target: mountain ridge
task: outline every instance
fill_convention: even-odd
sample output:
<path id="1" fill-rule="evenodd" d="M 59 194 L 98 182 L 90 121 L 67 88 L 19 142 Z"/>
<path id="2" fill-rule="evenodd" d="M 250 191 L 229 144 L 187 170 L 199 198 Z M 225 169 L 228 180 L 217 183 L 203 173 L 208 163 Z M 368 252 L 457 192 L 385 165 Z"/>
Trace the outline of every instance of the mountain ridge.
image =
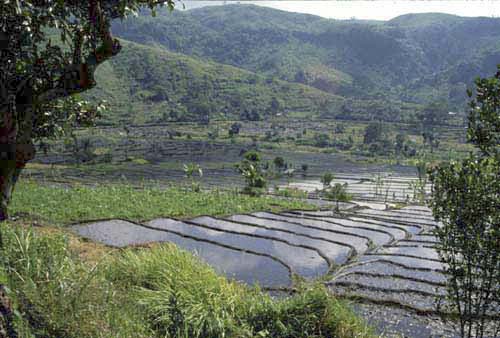
<path id="1" fill-rule="evenodd" d="M 181 12 L 163 13 L 153 20 L 146 16 L 113 25 L 113 30 L 117 35 L 130 40 L 157 44 L 166 49 L 231 65 L 291 82 L 301 82 L 331 93 L 352 98 L 367 99 L 385 95 L 388 103 L 402 101 L 425 105 L 436 100 L 447 100 L 453 108 L 464 108 L 466 99 L 465 88 L 472 84 L 473 79 L 469 78 L 459 84 L 461 89 L 451 82 L 429 91 L 424 85 L 412 94 L 413 88 L 420 78 L 426 78 L 458 66 L 457 60 L 467 63 L 474 63 L 476 59 L 484 59 L 500 50 L 500 45 L 495 37 L 500 35 L 500 19 L 486 18 L 469 18 L 437 13 L 403 15 L 388 21 L 372 22 L 327 19 L 307 14 L 293 13 L 252 5 L 234 5 L 204 7 Z M 324 83 L 336 78 L 333 74 L 344 74 L 353 79 L 352 83 L 333 82 L 329 85 Z M 482 72 L 495 72 L 487 65 L 477 67 Z M 460 91 L 464 92 L 460 96 L 448 97 Z M 317 74 L 326 74 L 323 79 L 318 79 Z M 323 71 L 313 71 L 316 66 Z"/>

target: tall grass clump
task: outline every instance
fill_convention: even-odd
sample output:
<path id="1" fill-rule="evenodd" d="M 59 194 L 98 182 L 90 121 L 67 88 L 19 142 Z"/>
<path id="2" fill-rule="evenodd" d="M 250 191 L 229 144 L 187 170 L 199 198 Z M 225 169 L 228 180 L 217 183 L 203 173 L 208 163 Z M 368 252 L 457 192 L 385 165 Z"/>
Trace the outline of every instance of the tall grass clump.
<path id="1" fill-rule="evenodd" d="M 109 266 L 109 279 L 124 289 L 134 290 L 132 295 L 144 310 L 156 331 L 165 337 L 274 337 L 278 338 L 323 337 L 372 337 L 371 333 L 348 309 L 346 305 L 333 298 L 322 285 L 306 286 L 293 297 L 276 300 L 256 288 L 248 288 L 219 276 L 208 265 L 199 262 L 197 258 L 171 245 L 162 245 L 149 250 L 127 251 Z"/>
<path id="2" fill-rule="evenodd" d="M 19 227 L 1 225 L 3 245 L 0 251 L 0 266 L 10 291 L 10 296 L 14 301 L 19 318 L 18 329 L 22 337 L 136 337 L 150 337 L 148 331 L 137 318 L 133 308 L 124 305 L 110 283 L 105 280 L 97 267 L 90 267 L 80 261 L 69 252 L 67 237 L 61 234 L 52 234 L 36 235 L 32 230 Z"/>
<path id="3" fill-rule="evenodd" d="M 234 319 L 238 309 L 245 295 L 245 289 L 235 283 L 228 282 L 225 278 L 219 276 L 207 265 L 202 263 L 192 255 L 171 245 L 162 245 L 149 250 L 127 251 L 111 265 L 109 279 L 126 289 L 133 290 L 133 294 L 137 301 L 142 307 L 155 328 L 162 336 L 173 337 L 232 337 L 237 330 Z"/>

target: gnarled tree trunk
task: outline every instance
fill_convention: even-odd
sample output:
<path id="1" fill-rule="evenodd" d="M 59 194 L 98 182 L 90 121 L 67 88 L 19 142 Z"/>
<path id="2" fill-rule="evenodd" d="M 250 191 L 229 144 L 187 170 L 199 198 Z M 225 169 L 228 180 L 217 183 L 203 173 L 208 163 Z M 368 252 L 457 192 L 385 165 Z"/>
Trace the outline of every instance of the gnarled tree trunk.
<path id="1" fill-rule="evenodd" d="M 16 183 L 22 170 L 28 161 L 33 159 L 35 153 L 33 144 L 31 139 L 32 135 L 33 123 L 32 93 L 30 87 L 26 87 L 21 90 L 15 100 L 15 105 L 13 99 L 8 106 L 15 109 L 8 109 L 0 113 L 2 120 L 0 126 L 0 223 L 8 219 L 8 206 Z M 13 309 L 12 304 L 5 291 L 5 286 L 0 283 L 0 338 L 17 338 L 18 336 L 14 327 L 13 318 Z M 0 250 L 3 249 L 3 240 L 0 228 Z"/>
<path id="2" fill-rule="evenodd" d="M 7 206 L 12 192 L 14 175 L 15 175 L 15 146 L 4 142 L 0 144 L 0 197 L 0 223 L 8 218 Z M 15 338 L 17 335 L 14 329 L 13 320 L 13 310 L 11 302 L 5 292 L 5 287 L 0 282 L 0 338 Z M 0 139 L 5 142 L 5 134 L 0 129 Z M 1 230 L 0 228 L 0 249 L 2 249 L 3 245 Z"/>
<path id="3" fill-rule="evenodd" d="M 0 338 L 17 338 L 18 336 L 13 324 L 14 318 L 12 306 L 11 302 L 6 294 L 4 286 L 0 284 Z"/>

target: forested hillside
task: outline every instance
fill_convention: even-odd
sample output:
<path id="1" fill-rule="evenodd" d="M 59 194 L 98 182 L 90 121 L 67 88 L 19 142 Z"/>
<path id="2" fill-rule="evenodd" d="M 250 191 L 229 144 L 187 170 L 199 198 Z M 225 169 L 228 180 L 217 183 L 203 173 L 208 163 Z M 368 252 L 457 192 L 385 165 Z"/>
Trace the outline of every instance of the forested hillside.
<path id="1" fill-rule="evenodd" d="M 211 118 L 223 119 L 260 120 L 272 115 L 288 113 L 303 114 L 317 114 L 323 106 L 338 109 L 343 103 L 343 98 L 305 85 L 269 78 L 238 68 L 209 61 L 196 59 L 180 54 L 169 52 L 163 49 L 122 41 L 124 47 L 120 54 L 100 67 L 96 73 L 97 87 L 84 95 L 88 98 L 105 99 L 109 102 L 110 113 L 104 116 L 103 122 L 153 123 L 171 121 L 198 121 L 208 123 Z"/>
<path id="2" fill-rule="evenodd" d="M 265 76 L 308 85 L 329 93 L 349 98 L 340 109 L 332 108 L 329 115 L 344 115 L 364 109 L 366 114 L 378 109 L 386 118 L 400 112 L 401 102 L 420 104 L 426 104 L 435 101 L 448 101 L 450 110 L 462 110 L 465 104 L 465 91 L 476 76 L 493 72 L 500 61 L 500 19 L 488 18 L 466 18 L 442 14 L 412 14 L 401 16 L 387 22 L 365 21 L 345 21 L 326 19 L 310 15 L 292 13 L 250 5 L 227 5 L 206 7 L 188 11 L 160 12 L 159 17 L 152 18 L 146 14 L 113 24 L 113 32 L 122 38 L 144 44 L 155 45 L 168 50 L 245 69 Z M 382 111 L 389 106 L 393 106 L 392 111 Z M 358 99 L 369 100 L 360 105 Z"/>

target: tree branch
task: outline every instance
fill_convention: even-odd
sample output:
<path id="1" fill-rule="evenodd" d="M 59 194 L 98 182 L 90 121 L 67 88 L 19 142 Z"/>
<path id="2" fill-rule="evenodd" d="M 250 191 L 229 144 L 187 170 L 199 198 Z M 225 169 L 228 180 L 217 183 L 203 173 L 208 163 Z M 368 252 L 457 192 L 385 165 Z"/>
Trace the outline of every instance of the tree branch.
<path id="1" fill-rule="evenodd" d="M 97 21 L 99 28 L 99 33 L 103 43 L 91 53 L 82 64 L 80 61 L 81 57 L 81 48 L 83 40 L 82 32 L 76 32 L 73 60 L 73 63 L 65 66 L 62 77 L 58 80 L 55 86 L 37 96 L 36 103 L 43 103 L 62 98 L 89 90 L 96 85 L 94 74 L 98 66 L 110 58 L 118 54 L 121 50 L 121 46 L 118 40 L 113 38 L 110 31 L 109 24 L 102 14 L 99 2 L 94 1 L 92 6 L 89 9 L 89 16 L 93 21 Z"/>

